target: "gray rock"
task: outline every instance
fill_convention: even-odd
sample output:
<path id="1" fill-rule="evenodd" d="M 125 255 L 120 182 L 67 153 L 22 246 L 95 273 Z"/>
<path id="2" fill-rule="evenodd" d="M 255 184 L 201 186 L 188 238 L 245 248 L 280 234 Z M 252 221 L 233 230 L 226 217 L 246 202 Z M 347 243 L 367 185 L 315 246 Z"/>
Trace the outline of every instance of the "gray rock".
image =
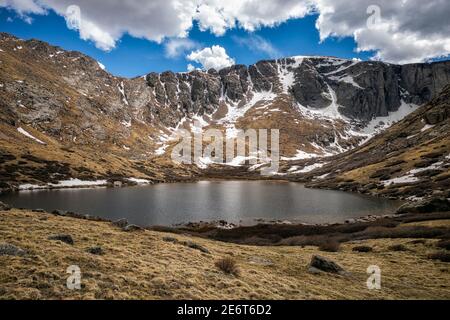
<path id="1" fill-rule="evenodd" d="M 122 231 L 129 232 L 142 231 L 143 229 L 142 227 L 135 225 L 130 224 L 132 225 L 128 225 L 122 229 L 124 230 Z"/>
<path id="2" fill-rule="evenodd" d="M 333 261 L 329 259 L 325 258 L 321 256 L 315 255 L 313 257 L 309 266 L 309 268 L 315 268 L 321 271 L 332 273 L 343 274 L 346 272 L 343 268 Z"/>
<path id="3" fill-rule="evenodd" d="M 67 211 L 63 210 L 56 210 L 52 211 L 53 216 L 54 215 L 61 216 L 65 216 L 67 215 Z"/>
<path id="4" fill-rule="evenodd" d="M 74 241 L 71 235 L 65 234 L 58 234 L 60 235 L 55 235 L 51 236 L 48 238 L 49 240 L 60 241 L 67 244 L 72 245 L 74 245 Z"/>
<path id="5" fill-rule="evenodd" d="M 210 254 L 210 251 L 206 248 L 196 243 L 189 241 L 184 241 L 186 242 L 182 242 L 182 244 L 189 248 L 197 250 L 207 254 Z"/>
<path id="6" fill-rule="evenodd" d="M 86 251 L 91 254 L 96 255 L 102 255 L 104 254 L 104 250 L 99 246 L 95 246 L 97 247 L 92 247 L 87 249 Z"/>
<path id="7" fill-rule="evenodd" d="M 119 219 L 119 220 L 112 222 L 112 226 L 113 225 L 120 228 L 124 228 L 128 226 L 128 222 L 127 219 Z"/>
<path id="8" fill-rule="evenodd" d="M 7 211 L 11 210 L 11 207 L 7 204 L 4 203 L 0 201 L 0 211 Z"/>
<path id="9" fill-rule="evenodd" d="M 163 237 L 163 241 L 173 243 L 177 243 L 179 242 L 176 238 L 170 237 Z"/>
<path id="10" fill-rule="evenodd" d="M 327 84 L 318 72 L 314 67 L 311 62 L 305 61 L 295 72 L 296 81 L 291 90 L 294 97 L 301 105 L 317 109 L 328 107 L 332 101 L 330 93 Z"/>
<path id="11" fill-rule="evenodd" d="M 373 250 L 373 248 L 368 246 L 357 246 L 352 248 L 352 251 L 357 252 L 365 253 L 370 252 L 374 251 Z"/>
<path id="12" fill-rule="evenodd" d="M 318 269 L 319 268 L 311 267 L 311 265 L 308 269 L 308 272 L 311 274 L 317 275 L 323 273 L 323 271 Z"/>
<path id="13" fill-rule="evenodd" d="M 45 213 L 47 212 L 43 209 L 33 209 L 32 212 L 37 213 Z"/>
<path id="14" fill-rule="evenodd" d="M 25 250 L 22 249 L 14 245 L 8 244 L 2 243 L 4 244 L 0 244 L 0 256 L 6 256 L 4 255 L 11 256 L 23 256 L 26 254 Z"/>

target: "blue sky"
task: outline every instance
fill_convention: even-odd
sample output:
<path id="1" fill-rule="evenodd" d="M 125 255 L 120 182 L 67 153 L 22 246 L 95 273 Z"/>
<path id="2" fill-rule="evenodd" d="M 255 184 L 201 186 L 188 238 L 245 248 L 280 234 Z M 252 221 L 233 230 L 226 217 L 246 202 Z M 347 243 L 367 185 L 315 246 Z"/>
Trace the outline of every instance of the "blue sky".
<path id="1" fill-rule="evenodd" d="M 96 59 L 106 66 L 107 70 L 115 75 L 129 77 L 139 76 L 152 71 L 159 72 L 169 70 L 177 72 L 186 71 L 189 63 L 200 68 L 198 63 L 187 60 L 186 56 L 193 48 L 176 57 L 167 57 L 164 43 L 135 38 L 126 34 L 119 40 L 115 48 L 108 52 L 98 49 L 93 42 L 81 40 L 77 31 L 68 29 L 64 18 L 50 10 L 46 15 L 32 15 L 33 21 L 31 25 L 20 18 L 16 12 L 5 8 L 0 8 L 0 31 L 10 33 L 24 39 L 36 38 L 61 47 L 67 50 L 76 50 L 84 53 Z M 200 31 L 196 22 L 189 32 L 188 38 L 196 44 L 196 50 L 215 45 L 219 45 L 225 49 L 227 54 L 239 64 L 252 64 L 260 60 L 297 55 L 320 55 L 335 56 L 345 58 L 359 58 L 365 60 L 373 56 L 373 52 L 356 53 L 357 45 L 352 37 L 329 38 L 320 43 L 319 33 L 315 26 L 318 15 L 313 14 L 299 19 L 291 19 L 274 27 L 263 27 L 253 32 L 238 28 L 229 29 L 223 36 L 217 36 L 208 30 Z M 254 44 L 255 39 L 271 46 L 269 50 L 260 50 Z"/>

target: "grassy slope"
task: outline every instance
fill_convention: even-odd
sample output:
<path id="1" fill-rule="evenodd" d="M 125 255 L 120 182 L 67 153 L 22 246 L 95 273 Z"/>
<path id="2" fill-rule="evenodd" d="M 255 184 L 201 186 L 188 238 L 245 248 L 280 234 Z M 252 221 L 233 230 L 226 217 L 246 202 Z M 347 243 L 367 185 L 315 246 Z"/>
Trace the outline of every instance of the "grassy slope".
<path id="1" fill-rule="evenodd" d="M 126 233 L 106 222 L 95 222 L 26 211 L 13 210 L 8 212 L 0 212 L 0 243 L 10 243 L 21 247 L 30 253 L 24 257 L 0 256 L 0 298 L 65 299 L 183 299 L 360 299 L 396 299 L 401 298 L 450 299 L 450 268 L 447 264 L 426 259 L 427 255 L 434 251 L 433 240 L 427 240 L 427 244 L 410 244 L 410 239 L 396 240 L 381 239 L 361 242 L 375 248 L 373 253 L 352 253 L 353 244 L 344 244 L 340 253 L 320 253 L 316 247 L 258 247 L 237 245 L 177 235 L 176 239 L 194 241 L 208 249 L 212 254 L 205 254 L 185 246 L 163 241 L 166 234 L 149 231 Z M 307 266 L 312 256 L 318 253 L 333 259 L 353 274 L 351 278 L 327 274 L 313 275 L 307 272 Z M 65 285 L 68 276 L 65 272 L 67 267 L 74 264 L 80 266 L 83 274 L 83 287 L 81 291 L 69 291 Z M 240 267 L 241 275 L 237 277 L 225 275 L 214 267 L 215 260 L 232 255 Z M 381 267 L 383 290 L 371 291 L 366 288 L 367 267 L 374 264 Z M 46 239 L 52 234 L 70 233 L 75 241 L 74 246 Z M 106 252 L 104 256 L 89 255 L 85 249 L 100 244 Z M 387 248 L 394 244 L 405 244 L 411 250 L 406 252 L 392 252 Z M 266 266 L 260 261 L 273 261 L 273 266 Z"/>
<path id="2" fill-rule="evenodd" d="M 443 195 L 448 194 L 450 182 L 450 164 L 448 156 L 450 152 L 450 137 L 448 133 L 450 126 L 450 118 L 448 117 L 450 96 L 450 86 L 447 86 L 440 96 L 428 104 L 422 107 L 367 143 L 360 147 L 348 152 L 329 159 L 328 164 L 321 168 L 309 174 L 309 178 L 326 174 L 330 174 L 327 178 L 311 182 L 309 186 L 327 188 L 340 189 L 390 197 L 405 198 L 412 196 L 422 197 L 437 192 Z M 413 169 L 429 167 L 432 163 L 442 163 L 436 173 L 431 170 L 421 173 L 417 182 L 407 183 L 400 183 L 387 186 L 383 186 L 384 180 L 406 176 Z M 443 120 L 427 128 L 425 119 L 429 113 L 439 113 L 446 114 Z M 364 188 L 370 184 L 374 184 L 374 187 Z"/>

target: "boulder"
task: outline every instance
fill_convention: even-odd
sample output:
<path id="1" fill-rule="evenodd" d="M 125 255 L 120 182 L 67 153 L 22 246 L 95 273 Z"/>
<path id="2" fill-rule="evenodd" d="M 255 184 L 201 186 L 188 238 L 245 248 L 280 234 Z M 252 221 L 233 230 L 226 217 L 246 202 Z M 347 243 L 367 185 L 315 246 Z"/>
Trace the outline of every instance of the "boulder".
<path id="1" fill-rule="evenodd" d="M 128 223 L 127 219 L 122 219 L 112 222 L 113 225 L 120 228 L 124 228 L 128 226 L 129 223 Z"/>
<path id="2" fill-rule="evenodd" d="M 432 198 L 430 199 L 425 199 L 421 201 L 408 203 L 403 205 L 397 210 L 396 214 L 413 213 L 422 213 L 443 212 L 450 211 L 450 201 L 445 198 Z"/>
<path id="3" fill-rule="evenodd" d="M 164 242 L 177 243 L 179 242 L 176 238 L 170 237 L 163 237 L 163 240 Z"/>
<path id="4" fill-rule="evenodd" d="M 56 210 L 52 211 L 52 214 L 58 216 L 65 216 L 67 215 L 67 211 L 61 210 Z"/>
<path id="5" fill-rule="evenodd" d="M 71 235 L 65 234 L 58 234 L 60 235 L 55 235 L 51 236 L 48 238 L 49 240 L 60 241 L 67 244 L 72 245 L 74 245 L 74 241 Z"/>
<path id="6" fill-rule="evenodd" d="M 143 229 L 142 227 L 135 225 L 130 224 L 132 225 L 127 225 L 127 226 L 123 228 L 123 231 L 127 232 L 142 231 Z"/>
<path id="7" fill-rule="evenodd" d="M 355 246 L 357 247 L 353 247 L 352 251 L 357 252 L 365 253 L 372 252 L 373 250 L 373 248 L 369 246 Z"/>
<path id="8" fill-rule="evenodd" d="M 3 243 L 5 244 L 0 244 L 0 256 L 23 256 L 27 253 L 24 250 L 16 246 L 9 244 L 7 244 Z"/>
<path id="9" fill-rule="evenodd" d="M 189 241 L 184 241 L 182 244 L 192 249 L 200 251 L 207 254 L 210 254 L 210 251 L 204 247 L 196 243 Z"/>
<path id="10" fill-rule="evenodd" d="M 95 246 L 97 247 L 92 247 L 87 249 L 86 251 L 91 254 L 96 255 L 102 255 L 104 254 L 104 250 L 99 246 Z"/>
<path id="11" fill-rule="evenodd" d="M 9 205 L 2 202 L 0 202 L 0 211 L 7 211 L 11 210 L 11 207 Z"/>
<path id="12" fill-rule="evenodd" d="M 325 272 L 329 273 L 344 274 L 346 273 L 344 269 L 336 263 L 333 261 L 327 258 L 321 256 L 315 255 L 312 259 L 309 266 L 309 270 L 314 270 L 316 269 Z"/>

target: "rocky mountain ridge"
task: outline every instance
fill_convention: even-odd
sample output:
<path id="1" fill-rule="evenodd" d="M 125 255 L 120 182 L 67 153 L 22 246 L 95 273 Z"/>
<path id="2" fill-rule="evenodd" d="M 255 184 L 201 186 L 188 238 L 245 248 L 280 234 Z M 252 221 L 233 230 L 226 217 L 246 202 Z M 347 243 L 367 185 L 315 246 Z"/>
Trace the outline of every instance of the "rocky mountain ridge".
<path id="1" fill-rule="evenodd" d="M 196 71 L 185 73 L 154 73 L 131 79 L 116 77 L 108 73 L 102 64 L 78 52 L 70 52 L 38 40 L 22 40 L 8 34 L 0 33 L 0 120 L 3 154 L 14 154 L 17 143 L 24 153 L 36 154 L 48 161 L 55 161 L 62 157 L 71 159 L 71 152 L 89 154 L 93 163 L 98 163 L 104 158 L 102 170 L 92 163 L 86 166 L 99 177 L 114 174 L 122 176 L 133 175 L 162 181 L 195 176 L 199 168 L 175 166 L 168 157 L 174 141 L 169 138 L 179 127 L 190 130 L 216 128 L 226 132 L 238 129 L 280 129 L 281 153 L 284 160 L 297 160 L 337 154 L 350 150 L 391 125 L 435 97 L 450 80 L 450 61 L 400 66 L 371 61 L 367 62 L 327 57 L 297 57 L 262 61 L 250 66 L 237 65 L 220 70 Z M 49 179 L 34 177 L 24 172 L 12 180 L 19 182 L 38 182 Z M 148 169 L 130 172 L 130 161 L 139 163 L 138 167 Z M 71 175 L 77 177 L 78 173 L 72 170 Z"/>

